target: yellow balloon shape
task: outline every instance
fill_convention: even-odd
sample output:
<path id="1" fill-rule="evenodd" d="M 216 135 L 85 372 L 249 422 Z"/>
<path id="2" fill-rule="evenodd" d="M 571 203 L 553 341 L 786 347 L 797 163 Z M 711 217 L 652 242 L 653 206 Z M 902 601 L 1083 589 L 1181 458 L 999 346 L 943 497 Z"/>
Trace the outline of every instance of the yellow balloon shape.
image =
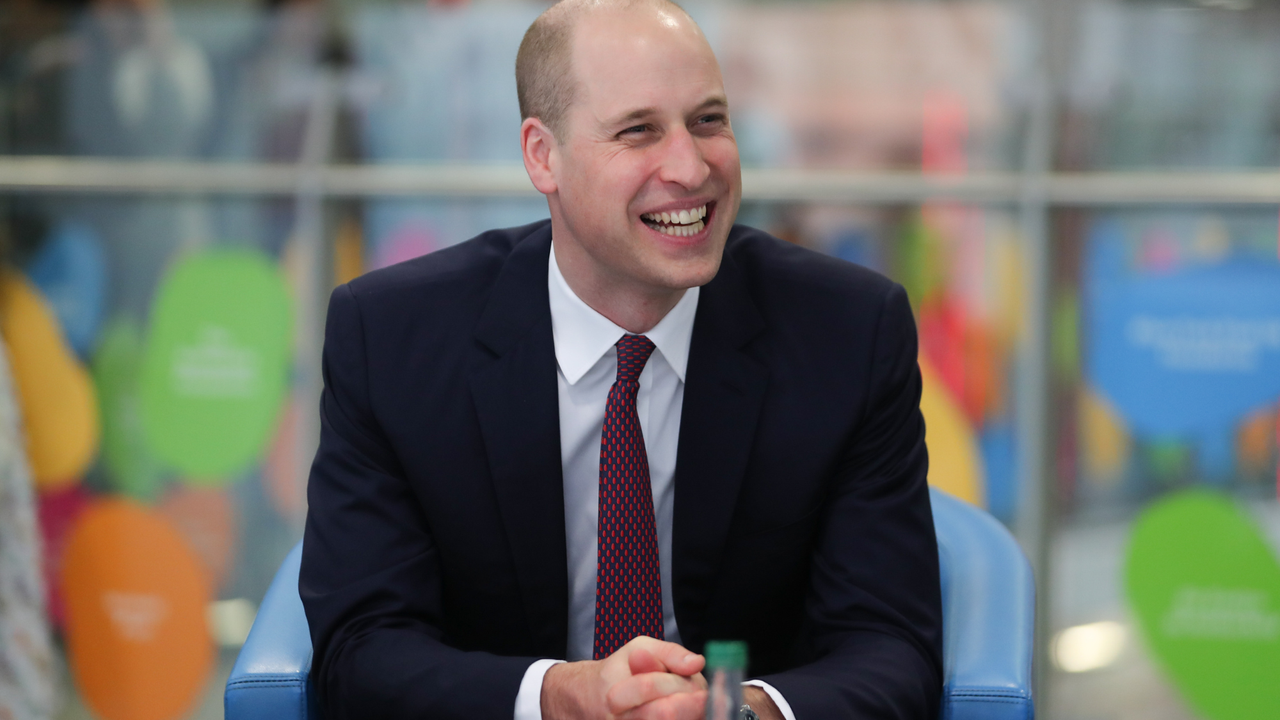
<path id="1" fill-rule="evenodd" d="M 50 489 L 74 484 L 88 468 L 97 452 L 99 433 L 97 402 L 90 377 L 65 340 L 52 310 L 36 288 L 16 271 L 0 271 L 0 329 L 7 345 L 24 422 L 28 454 L 37 488 Z"/>
<path id="2" fill-rule="evenodd" d="M 335 284 L 344 284 L 364 273 L 363 250 L 363 238 L 359 224 L 352 219 L 348 218 L 339 225 L 334 242 L 334 278 Z"/>
<path id="3" fill-rule="evenodd" d="M 926 442 L 929 454 L 928 484 L 979 507 L 985 506 L 984 478 L 985 471 L 980 450 L 974 433 L 963 411 L 947 390 L 945 383 L 927 360 L 922 355 L 919 360 L 923 383 L 921 409 L 926 423 Z"/>
<path id="4" fill-rule="evenodd" d="M 1010 352 L 1021 336 L 1026 325 L 1026 291 L 1024 279 L 1023 260 L 1018 236 L 1011 226 L 1002 223 L 992 235 L 988 258 L 996 286 L 994 330 L 1001 352 Z"/>
<path id="5" fill-rule="evenodd" d="M 1087 477 L 1102 485 L 1112 485 L 1119 481 L 1128 461 L 1131 449 L 1130 436 L 1124 421 L 1108 400 L 1091 387 L 1085 387 L 1080 391 L 1077 410 L 1079 438 Z"/>

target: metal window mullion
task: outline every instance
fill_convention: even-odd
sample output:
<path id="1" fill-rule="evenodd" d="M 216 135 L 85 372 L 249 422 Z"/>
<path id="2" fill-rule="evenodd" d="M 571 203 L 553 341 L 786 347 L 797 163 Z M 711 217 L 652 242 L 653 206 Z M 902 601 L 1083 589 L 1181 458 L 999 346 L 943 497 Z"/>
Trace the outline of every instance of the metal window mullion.
<path id="1" fill-rule="evenodd" d="M 327 201 L 324 173 L 333 149 L 339 106 L 338 79 L 335 72 L 325 69 L 318 72 L 313 86 L 296 173 L 294 225 L 290 242 L 293 246 L 297 263 L 295 328 L 294 395 L 289 401 L 296 403 L 297 410 L 293 432 L 293 492 L 304 495 L 320 434 L 318 409 L 323 386 L 321 367 L 326 291 L 332 283 L 331 273 L 326 270 L 325 212 Z M 304 517 L 292 517 L 295 532 L 301 533 Z"/>
<path id="2" fill-rule="evenodd" d="M 89 158 L 0 156 L 0 192 L 192 195 L 296 195 L 301 183 L 306 182 L 315 194 L 326 198 L 427 197 L 446 198 L 537 197 L 521 165 L 372 165 L 256 163 L 95 159 Z M 1038 170 L 1031 178 L 1025 166 L 1017 172 L 992 172 L 950 176 L 925 175 L 920 173 L 769 169 L 744 169 L 744 200 L 760 202 L 795 202 L 849 204 L 913 204 L 939 200 L 985 205 L 1025 206 L 1027 181 L 1036 183 L 1035 193 L 1050 207 L 1094 207 L 1204 205 L 1272 206 L 1280 203 L 1280 172 L 1130 172 L 1056 173 Z"/>

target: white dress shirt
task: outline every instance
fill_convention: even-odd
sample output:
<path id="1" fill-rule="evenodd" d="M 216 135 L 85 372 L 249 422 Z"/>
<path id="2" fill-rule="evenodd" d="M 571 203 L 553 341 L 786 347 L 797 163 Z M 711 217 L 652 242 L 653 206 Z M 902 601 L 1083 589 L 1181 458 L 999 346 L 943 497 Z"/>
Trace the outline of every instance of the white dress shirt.
<path id="1" fill-rule="evenodd" d="M 627 332 L 591 308 L 574 293 L 559 270 L 553 244 L 548 265 L 548 288 L 556 357 L 569 587 L 567 661 L 590 660 L 593 651 L 597 570 L 599 459 L 602 428 L 609 390 L 616 380 L 617 364 L 615 343 Z M 687 362 L 700 288 L 691 288 L 655 327 L 644 335 L 656 346 L 640 375 L 636 406 L 648 459 L 658 541 L 665 640 L 680 643 L 680 635 L 672 599 L 671 578 L 674 477 Z M 546 669 L 563 660 L 538 660 L 526 672 L 515 703 L 515 720 L 541 720 L 540 695 Z M 767 692 L 788 720 L 795 720 L 788 704 L 774 688 L 760 681 L 749 681 Z"/>

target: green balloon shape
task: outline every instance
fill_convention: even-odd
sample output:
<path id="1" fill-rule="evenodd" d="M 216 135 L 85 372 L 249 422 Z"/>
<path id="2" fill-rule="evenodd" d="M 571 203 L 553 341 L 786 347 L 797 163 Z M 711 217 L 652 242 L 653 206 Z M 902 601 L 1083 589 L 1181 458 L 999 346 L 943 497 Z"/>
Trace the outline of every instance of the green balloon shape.
<path id="1" fill-rule="evenodd" d="M 188 483 L 223 485 L 258 459 L 269 440 L 283 400 L 288 379 L 292 333 L 290 295 L 278 268 L 262 253 L 244 249 L 212 249 L 187 257 L 173 267 L 163 282 L 155 300 L 142 370 L 141 403 L 144 433 L 157 456 L 180 471 Z"/>
<path id="2" fill-rule="evenodd" d="M 164 472 L 162 465 L 145 442 L 143 434 L 138 386 L 142 360 L 142 333 L 138 324 L 127 318 L 120 318 L 112 321 L 104 331 L 93 361 L 92 370 L 102 418 L 102 438 L 103 460 L 109 481 L 116 489 L 137 499 L 148 502 L 154 501 L 158 495 Z"/>
<path id="3" fill-rule="evenodd" d="M 1201 490 L 1192 490 L 1170 495 L 1146 510 L 1135 523 L 1126 561 L 1126 592 L 1148 645 L 1194 711 L 1210 720 L 1260 720 L 1280 717 L 1280 566 L 1254 522 L 1227 497 Z"/>

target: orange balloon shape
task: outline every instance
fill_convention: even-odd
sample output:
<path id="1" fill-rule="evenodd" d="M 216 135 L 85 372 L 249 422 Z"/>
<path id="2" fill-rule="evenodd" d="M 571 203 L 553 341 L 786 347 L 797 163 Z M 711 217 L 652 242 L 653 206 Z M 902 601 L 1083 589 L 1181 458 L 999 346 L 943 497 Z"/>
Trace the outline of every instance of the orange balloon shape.
<path id="1" fill-rule="evenodd" d="M 1239 429 L 1237 436 L 1237 452 L 1241 469 L 1247 474 L 1253 476 L 1260 475 L 1266 471 L 1271 460 L 1274 447 L 1273 440 L 1276 430 L 1276 412 L 1274 407 L 1267 407 L 1246 417 Z"/>
<path id="2" fill-rule="evenodd" d="M 964 347 L 964 393 L 961 404 L 971 423 L 980 428 L 984 421 L 995 408 L 997 388 L 1001 380 L 998 371 L 998 361 L 993 334 L 984 324 L 974 319 L 964 329 L 963 339 Z"/>
<path id="3" fill-rule="evenodd" d="M 928 483 L 974 505 L 983 506 L 985 497 L 984 482 L 985 469 L 975 434 L 959 404 L 952 397 L 946 383 L 928 360 L 922 355 L 919 361 L 924 383 L 920 405 L 926 427 L 926 440 L 929 456 Z"/>
<path id="4" fill-rule="evenodd" d="M 301 483 L 296 473 L 298 445 L 297 440 L 299 416 L 299 402 L 295 396 L 287 403 L 277 427 L 276 435 L 264 465 L 264 476 L 272 503 L 281 516 L 290 521 L 299 521 L 306 516 L 307 505 L 305 483 Z"/>
<path id="5" fill-rule="evenodd" d="M 84 513 L 68 544 L 63 571 L 69 658 L 79 692 L 95 715 L 106 720 L 173 720 L 191 711 L 213 668 L 214 649 L 206 621 L 206 609 L 212 595 L 210 578 L 198 556 L 174 527 L 162 518 L 129 499 L 109 499 L 97 503 Z"/>
<path id="6" fill-rule="evenodd" d="M 166 495 L 158 507 L 159 511 L 187 539 L 188 543 L 204 563 L 217 587 L 221 587 L 226 581 L 231 571 L 236 532 L 236 520 L 234 506 L 226 491 L 219 488 L 184 486 L 177 486 Z"/>
<path id="7" fill-rule="evenodd" d="M 36 288 L 19 273 L 7 271 L 0 274 L 0 328 L 7 344 L 23 417 L 29 458 L 37 487 L 48 489 L 74 484 L 88 468 L 97 452 L 99 433 L 97 401 L 90 377 L 65 340 L 54 313 Z"/>

